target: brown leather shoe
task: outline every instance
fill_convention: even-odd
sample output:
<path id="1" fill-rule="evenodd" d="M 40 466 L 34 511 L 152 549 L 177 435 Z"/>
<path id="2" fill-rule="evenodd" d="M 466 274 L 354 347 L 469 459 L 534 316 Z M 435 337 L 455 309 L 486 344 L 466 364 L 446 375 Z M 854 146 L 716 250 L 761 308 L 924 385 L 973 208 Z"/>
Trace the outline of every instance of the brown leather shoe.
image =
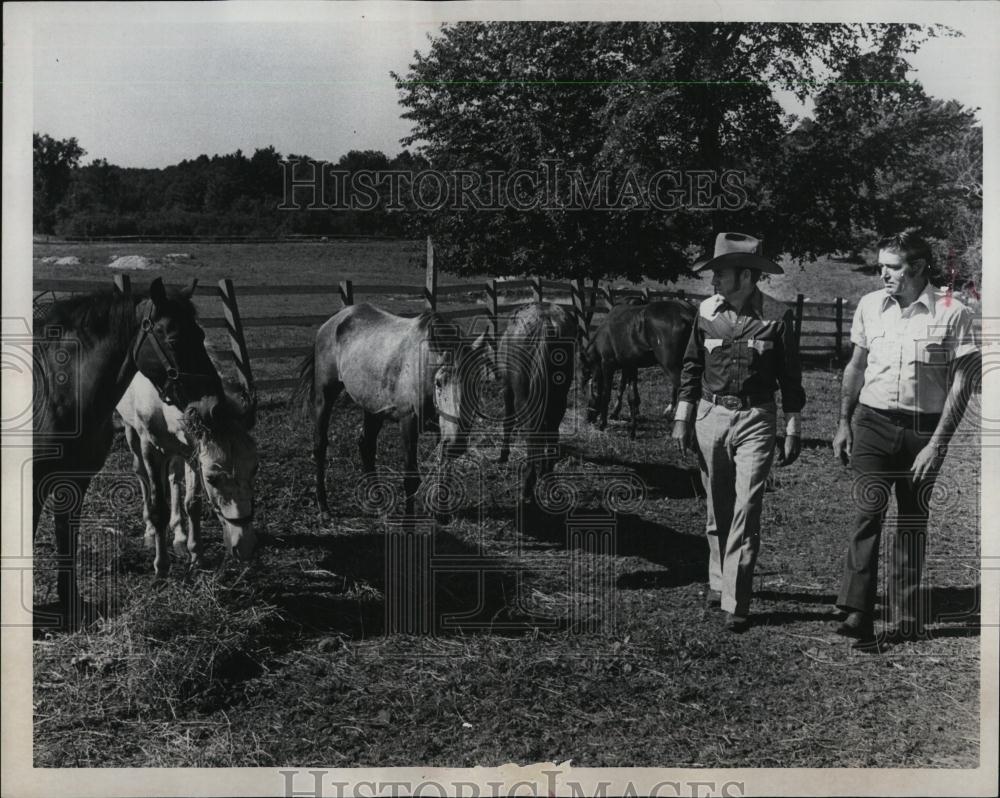
<path id="1" fill-rule="evenodd" d="M 836 633 L 843 636 L 863 641 L 871 640 L 874 636 L 874 626 L 872 618 L 869 614 L 859 611 L 854 611 L 849 613 L 845 619 L 836 629 Z"/>
<path id="2" fill-rule="evenodd" d="M 746 631 L 750 625 L 750 621 L 748 617 L 727 612 L 725 617 L 724 626 L 727 631 L 738 634 Z"/>

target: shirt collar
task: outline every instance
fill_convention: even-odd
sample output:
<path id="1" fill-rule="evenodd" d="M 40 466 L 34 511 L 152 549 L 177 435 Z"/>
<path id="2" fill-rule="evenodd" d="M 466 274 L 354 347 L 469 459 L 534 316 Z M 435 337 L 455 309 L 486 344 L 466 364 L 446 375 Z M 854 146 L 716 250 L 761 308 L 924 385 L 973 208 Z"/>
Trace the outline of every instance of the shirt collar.
<path id="1" fill-rule="evenodd" d="M 933 318 L 935 315 L 937 298 L 936 298 L 934 286 L 929 281 L 925 287 L 912 304 L 922 304 Z M 882 299 L 881 309 L 882 313 L 886 310 L 890 303 L 896 303 L 898 306 L 898 301 L 892 296 L 887 295 Z"/>
<path id="2" fill-rule="evenodd" d="M 742 311 L 749 316 L 751 312 L 758 317 L 762 317 L 763 307 L 763 295 L 759 288 L 755 286 L 742 309 L 737 309 L 720 294 L 718 295 L 720 300 L 717 311 L 728 310 L 732 310 L 738 313 Z"/>

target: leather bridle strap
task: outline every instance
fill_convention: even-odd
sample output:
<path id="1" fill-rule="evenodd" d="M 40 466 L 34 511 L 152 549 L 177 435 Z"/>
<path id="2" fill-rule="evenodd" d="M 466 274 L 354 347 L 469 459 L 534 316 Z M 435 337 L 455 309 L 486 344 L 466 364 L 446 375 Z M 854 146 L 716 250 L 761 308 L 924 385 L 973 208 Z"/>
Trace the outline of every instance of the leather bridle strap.
<path id="1" fill-rule="evenodd" d="M 164 367 L 166 375 L 166 381 L 164 385 L 153 384 L 161 399 L 168 404 L 174 404 L 173 399 L 166 393 L 173 383 L 179 383 L 181 377 L 192 377 L 211 378 L 212 375 L 184 372 L 180 371 L 167 346 L 159 339 L 152 317 L 154 310 L 154 304 L 150 302 L 149 312 L 141 321 L 139 330 L 126 358 L 123 362 L 118 375 L 117 382 L 122 388 L 122 394 L 127 389 L 127 385 L 121 386 L 129 372 L 134 372 L 129 377 L 129 382 L 138 368 L 138 355 L 148 335 L 159 360 Z"/>

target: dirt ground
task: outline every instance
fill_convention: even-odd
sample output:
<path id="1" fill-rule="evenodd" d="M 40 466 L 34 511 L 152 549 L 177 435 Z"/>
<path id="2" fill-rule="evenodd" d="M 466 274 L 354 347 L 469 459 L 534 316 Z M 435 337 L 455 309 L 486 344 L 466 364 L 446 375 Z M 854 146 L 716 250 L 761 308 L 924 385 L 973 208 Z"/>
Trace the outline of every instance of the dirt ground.
<path id="1" fill-rule="evenodd" d="M 695 463 L 668 446 L 663 375 L 642 372 L 639 438 L 630 442 L 623 419 L 601 432 L 586 424 L 576 389 L 563 428 L 564 455 L 557 467 L 565 510 L 524 515 L 516 504 L 519 450 L 508 467 L 497 464 L 499 430 L 484 424 L 458 466 L 465 499 L 452 524 L 402 525 L 391 500 L 400 468 L 398 432 L 387 425 L 380 441 L 377 463 L 390 488 L 385 495 L 358 490 L 360 411 L 342 406 L 332 425 L 327 481 L 334 519 L 323 525 L 315 510 L 309 426 L 279 394 L 264 396 L 254 434 L 260 451 L 256 517 L 266 543 L 259 560 L 243 572 L 223 562 L 218 521 L 205 516 L 209 569 L 192 575 L 177 561 L 166 584 L 152 585 L 151 553 L 143 548 L 138 488 L 121 438 L 87 497 L 80 566 L 86 599 L 103 607 L 104 619 L 81 633 L 38 636 L 34 651 L 35 767 L 488 765 L 571 760 L 575 766 L 807 767 L 976 767 L 979 755 L 979 451 L 976 427 L 967 419 L 948 458 L 931 513 L 926 584 L 934 618 L 928 639 L 865 655 L 834 634 L 834 601 L 852 506 L 852 474 L 834 461 L 830 448 L 840 383 L 839 370 L 815 365 L 806 371 L 805 449 L 799 462 L 777 471 L 766 498 L 751 630 L 741 636 L 725 632 L 718 612 L 704 608 L 706 578 L 705 508 Z M 36 605 L 54 601 L 51 518 L 44 518 L 36 546 Z M 207 249 L 192 261 L 214 274 L 248 255 L 219 255 L 213 266 Z M 315 264 L 296 271 L 288 262 L 272 282 L 316 280 Z M 424 470 L 435 467 L 432 440 L 420 442 Z M 398 275 L 374 265 L 367 273 L 386 280 Z M 258 272 L 278 267 L 270 253 Z"/>

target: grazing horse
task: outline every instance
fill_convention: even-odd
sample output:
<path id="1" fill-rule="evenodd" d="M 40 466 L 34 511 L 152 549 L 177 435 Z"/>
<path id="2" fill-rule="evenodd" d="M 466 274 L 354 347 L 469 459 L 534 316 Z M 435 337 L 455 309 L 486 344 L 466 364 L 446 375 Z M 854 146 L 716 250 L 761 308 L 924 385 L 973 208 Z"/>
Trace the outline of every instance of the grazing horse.
<path id="1" fill-rule="evenodd" d="M 54 496 L 54 526 L 60 566 L 56 585 L 64 625 L 74 626 L 81 608 L 75 569 L 76 534 L 84 496 L 94 474 L 102 468 L 113 441 L 112 413 L 138 370 L 150 380 L 164 400 L 207 420 L 218 408 L 222 398 L 222 383 L 204 347 L 204 332 L 197 323 L 195 309 L 190 300 L 197 281 L 180 291 L 168 294 L 159 278 L 152 282 L 148 297 L 107 292 L 77 296 L 54 302 L 34 324 L 33 353 L 33 531 L 37 528 L 42 508 L 49 496 Z"/>
<path id="2" fill-rule="evenodd" d="M 637 382 L 637 369 L 659 366 L 671 383 L 671 400 L 669 409 L 675 406 L 684 352 L 691 332 L 696 310 L 683 300 L 664 300 L 641 305 L 623 304 L 615 305 L 595 332 L 581 359 L 584 379 L 591 383 L 588 419 L 592 424 L 600 417 L 600 430 L 606 429 L 615 370 L 622 369 L 623 393 L 626 380 L 631 381 L 632 391 L 629 401 L 631 418 L 630 438 L 635 439 L 640 404 Z"/>
<path id="3" fill-rule="evenodd" d="M 502 444 L 499 461 L 504 464 L 509 458 L 510 442 L 515 427 L 520 430 L 526 441 L 527 462 L 521 487 L 521 498 L 524 503 L 533 503 L 535 485 L 539 478 L 552 471 L 558 456 L 559 427 L 565 414 L 568 395 L 573 379 L 575 339 L 575 324 L 573 318 L 560 306 L 550 303 L 534 303 L 521 308 L 513 314 L 498 345 L 498 370 L 503 383 L 504 411 Z"/>
<path id="4" fill-rule="evenodd" d="M 255 400 L 244 392 L 240 397 L 226 393 L 225 412 L 217 413 L 210 424 L 201 423 L 161 399 L 152 383 L 143 374 L 136 374 L 117 408 L 125 425 L 125 437 L 133 456 L 133 464 L 142 492 L 147 544 L 155 549 L 154 570 L 157 578 L 165 577 L 169 568 L 166 538 L 168 529 L 173 531 L 173 546 L 179 557 L 189 556 L 192 565 L 198 565 L 202 550 L 201 537 L 202 487 L 220 522 L 226 551 L 239 561 L 249 561 L 257 544 L 253 524 L 253 482 L 257 468 L 257 452 L 255 442 L 248 432 L 255 420 Z"/>
<path id="5" fill-rule="evenodd" d="M 484 335 L 470 345 L 463 341 L 460 328 L 435 313 L 426 312 L 413 319 L 396 316 L 366 303 L 344 307 L 319 328 L 313 350 L 303 359 L 296 395 L 310 409 L 314 428 L 314 453 L 317 502 L 323 521 L 330 517 L 325 480 L 325 468 L 329 426 L 333 404 L 343 391 L 364 411 L 359 447 L 364 476 L 374 474 L 377 436 L 386 419 L 399 422 L 403 443 L 404 489 L 407 515 L 412 515 L 414 498 L 420 483 L 417 459 L 417 440 L 421 430 L 439 428 L 443 459 L 450 460 L 465 452 L 475 412 L 475 383 L 487 361 Z"/>

